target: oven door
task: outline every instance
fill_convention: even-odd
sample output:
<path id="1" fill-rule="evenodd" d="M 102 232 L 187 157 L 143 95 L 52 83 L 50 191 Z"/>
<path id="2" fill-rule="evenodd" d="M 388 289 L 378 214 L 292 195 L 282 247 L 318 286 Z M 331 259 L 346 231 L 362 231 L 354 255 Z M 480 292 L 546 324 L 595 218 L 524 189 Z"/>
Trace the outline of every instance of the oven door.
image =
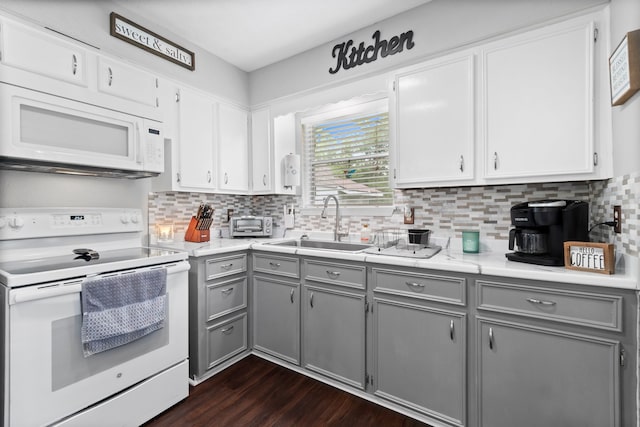
<path id="1" fill-rule="evenodd" d="M 158 373 L 188 358 L 188 263 L 183 261 L 163 268 L 167 268 L 167 314 L 164 328 L 123 346 L 87 357 L 83 356 L 80 331 L 82 321 L 80 299 L 81 280 L 50 283 L 11 289 L 9 293 L 8 322 L 8 396 L 8 426 L 36 426 L 47 425 L 78 412 Z"/>

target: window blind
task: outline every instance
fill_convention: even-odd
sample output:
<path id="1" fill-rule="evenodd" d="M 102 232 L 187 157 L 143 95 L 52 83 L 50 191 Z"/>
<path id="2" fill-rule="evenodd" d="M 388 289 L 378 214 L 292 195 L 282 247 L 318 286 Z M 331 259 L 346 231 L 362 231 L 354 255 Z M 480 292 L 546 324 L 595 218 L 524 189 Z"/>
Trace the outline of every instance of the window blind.
<path id="1" fill-rule="evenodd" d="M 320 206 L 327 195 L 335 195 L 343 206 L 389 206 L 393 204 L 392 191 L 389 186 L 389 126 L 388 111 L 381 111 L 372 104 L 372 108 L 354 114 L 329 117 L 324 113 L 321 120 L 303 120 L 304 146 L 304 159 L 306 174 L 304 193 L 306 206 Z"/>

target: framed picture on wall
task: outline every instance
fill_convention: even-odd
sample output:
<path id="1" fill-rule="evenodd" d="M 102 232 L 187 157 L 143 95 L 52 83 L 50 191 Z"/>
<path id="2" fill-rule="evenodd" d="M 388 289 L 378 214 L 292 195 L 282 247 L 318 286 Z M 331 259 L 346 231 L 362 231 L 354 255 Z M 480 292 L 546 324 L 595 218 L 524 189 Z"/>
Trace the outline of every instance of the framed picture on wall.
<path id="1" fill-rule="evenodd" d="M 628 32 L 609 58 L 609 64 L 611 95 L 611 100 L 612 106 L 622 105 L 640 89 L 640 30 L 636 30 L 631 32 Z"/>

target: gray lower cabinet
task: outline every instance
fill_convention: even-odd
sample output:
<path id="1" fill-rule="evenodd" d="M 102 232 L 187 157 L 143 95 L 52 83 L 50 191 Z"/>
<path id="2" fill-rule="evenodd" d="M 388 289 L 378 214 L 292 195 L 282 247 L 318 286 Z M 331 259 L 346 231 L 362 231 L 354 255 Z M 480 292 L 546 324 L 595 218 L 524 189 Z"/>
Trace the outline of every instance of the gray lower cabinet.
<path id="1" fill-rule="evenodd" d="M 381 267 L 372 267 L 369 273 L 374 293 L 373 324 L 373 382 L 375 395 L 453 425 L 465 426 L 466 415 L 467 315 L 464 307 L 466 278 L 461 277 L 427 274 L 411 271 L 389 269 Z M 452 305 L 434 304 L 445 300 Z"/>
<path id="2" fill-rule="evenodd" d="M 365 389 L 366 313 L 366 272 L 363 264 L 335 263 L 317 260 L 303 259 L 304 284 L 303 297 L 303 362 L 305 368 L 361 390 Z"/>
<path id="3" fill-rule="evenodd" d="M 240 252 L 206 257 L 190 257 L 191 268 L 189 274 L 189 339 L 190 377 L 197 381 L 207 378 L 214 368 L 233 357 L 249 351 L 247 309 L 248 305 L 247 252 Z"/>
<path id="4" fill-rule="evenodd" d="M 636 350 L 634 342 L 636 330 L 632 314 L 637 312 L 637 304 L 632 293 L 607 289 L 512 279 L 508 281 L 483 279 L 477 279 L 475 285 L 477 305 L 475 324 L 477 379 L 476 395 L 479 427 L 529 427 L 548 426 L 615 427 L 630 425 L 635 419 L 630 412 L 625 415 L 624 407 L 634 407 Z"/>
<path id="5" fill-rule="evenodd" d="M 603 427 L 620 425 L 617 414 L 619 386 L 618 358 L 619 342 L 586 335 L 571 334 L 556 329 L 538 328 L 522 324 L 501 322 L 481 318 L 477 320 L 478 347 L 480 427 L 524 427 L 559 426 Z"/>
<path id="6" fill-rule="evenodd" d="M 253 346 L 255 350 L 277 357 L 294 364 L 299 365 L 300 361 L 300 283 L 290 280 L 285 280 L 268 276 L 253 276 L 253 299 L 254 303 L 253 316 Z"/>

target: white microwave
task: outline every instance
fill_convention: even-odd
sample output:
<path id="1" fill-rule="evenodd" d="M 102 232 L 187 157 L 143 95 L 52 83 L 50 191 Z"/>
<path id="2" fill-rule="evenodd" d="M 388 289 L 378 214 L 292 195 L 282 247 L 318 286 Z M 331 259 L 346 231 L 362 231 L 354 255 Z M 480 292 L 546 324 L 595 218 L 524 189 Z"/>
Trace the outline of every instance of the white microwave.
<path id="1" fill-rule="evenodd" d="M 0 167 L 21 170 L 135 178 L 158 175 L 164 171 L 164 143 L 160 122 L 16 86 L 0 83 L 0 145 Z"/>

